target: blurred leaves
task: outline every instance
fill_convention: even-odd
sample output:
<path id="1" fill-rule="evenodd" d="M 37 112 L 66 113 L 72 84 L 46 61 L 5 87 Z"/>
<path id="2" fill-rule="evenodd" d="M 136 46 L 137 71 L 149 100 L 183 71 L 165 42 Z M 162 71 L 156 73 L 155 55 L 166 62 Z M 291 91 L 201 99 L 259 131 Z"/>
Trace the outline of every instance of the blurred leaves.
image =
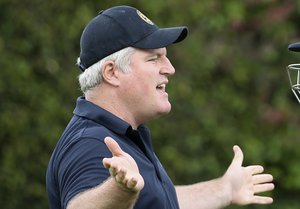
<path id="1" fill-rule="evenodd" d="M 299 54 L 287 52 L 287 44 L 300 40 L 300 3 L 296 1 L 263 0 L 253 1 L 184 0 L 148 1 L 144 0 L 128 1 L 79 1 L 1 0 L 0 27 L 0 63 L 1 67 L 0 80 L 0 204 L 7 209 L 24 208 L 47 208 L 47 197 L 45 189 L 45 174 L 49 158 L 57 140 L 71 117 L 76 98 L 80 93 L 77 81 L 79 71 L 75 65 L 76 59 L 79 54 L 79 41 L 82 30 L 86 24 L 97 12 L 110 6 L 124 4 L 136 6 L 155 23 L 163 27 L 185 25 L 189 26 L 189 36 L 185 41 L 169 47 L 168 51 L 169 57 L 176 69 L 176 75 L 171 78 L 168 89 L 173 112 L 148 124 L 151 128 L 154 147 L 166 169 L 176 184 L 188 184 L 221 176 L 229 165 L 233 156 L 232 145 L 239 144 L 245 153 L 245 165 L 254 164 L 261 164 L 275 177 L 276 189 L 271 195 L 275 198 L 274 204 L 269 206 L 247 206 L 243 208 L 279 208 L 294 209 L 299 208 L 300 176 L 299 153 L 300 108 L 290 89 L 285 67 L 300 60 Z M 35 202 L 30 206 L 26 202 Z"/>

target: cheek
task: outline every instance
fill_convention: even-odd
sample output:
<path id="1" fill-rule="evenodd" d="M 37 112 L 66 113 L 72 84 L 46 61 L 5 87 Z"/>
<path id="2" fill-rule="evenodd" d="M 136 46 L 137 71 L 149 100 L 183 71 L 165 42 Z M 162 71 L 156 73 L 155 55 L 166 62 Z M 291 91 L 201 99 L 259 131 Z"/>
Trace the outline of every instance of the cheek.
<path id="1" fill-rule="evenodd" d="M 152 94 L 150 93 L 154 91 L 152 90 L 155 90 L 154 86 L 152 82 L 153 79 L 151 78 L 152 77 L 147 75 L 142 77 L 137 78 L 137 82 L 135 86 L 138 90 L 139 88 L 140 93 L 142 93 L 146 95 Z"/>
<path id="2" fill-rule="evenodd" d="M 139 99 L 143 98 L 148 97 L 151 95 L 151 90 L 152 92 L 153 87 L 147 79 L 143 78 L 137 78 L 133 79 L 127 80 L 126 85 L 123 86 L 122 94 L 124 95 L 128 95 L 129 97 L 133 99 L 135 97 L 139 98 Z"/>

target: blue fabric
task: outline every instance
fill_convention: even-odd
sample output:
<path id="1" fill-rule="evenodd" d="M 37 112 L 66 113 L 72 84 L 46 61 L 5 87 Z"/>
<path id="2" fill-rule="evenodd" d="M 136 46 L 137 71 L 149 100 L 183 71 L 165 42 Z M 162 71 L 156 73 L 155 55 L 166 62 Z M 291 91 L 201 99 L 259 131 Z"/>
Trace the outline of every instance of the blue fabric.
<path id="1" fill-rule="evenodd" d="M 103 167 L 102 160 L 105 157 L 111 157 L 111 153 L 104 143 L 104 138 L 109 135 L 116 140 L 122 149 L 134 158 L 145 181 L 145 185 L 135 205 L 135 209 L 179 209 L 176 193 L 173 184 L 152 149 L 149 129 L 142 124 L 137 130 L 133 130 L 129 124 L 119 118 L 99 107 L 85 100 L 85 97 L 79 97 L 74 111 L 74 115 L 57 144 L 49 162 L 46 178 L 47 189 L 50 209 L 65 209 L 69 201 L 77 194 L 100 184 L 107 179 L 110 175 L 107 169 Z"/>

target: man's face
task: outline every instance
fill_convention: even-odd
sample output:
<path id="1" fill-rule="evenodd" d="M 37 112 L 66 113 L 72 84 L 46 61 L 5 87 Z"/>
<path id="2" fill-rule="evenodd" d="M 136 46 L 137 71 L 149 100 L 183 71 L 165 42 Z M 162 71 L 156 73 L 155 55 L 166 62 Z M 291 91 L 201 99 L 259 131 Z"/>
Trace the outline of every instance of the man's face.
<path id="1" fill-rule="evenodd" d="M 166 91 L 166 86 L 168 82 L 168 77 L 174 74 L 175 70 L 166 55 L 167 53 L 166 48 L 160 48 L 158 49 L 145 50 L 137 49 L 136 52 L 131 56 L 130 72 L 123 74 L 121 81 L 122 89 L 121 95 L 128 110 L 135 119 L 137 123 L 144 123 L 162 114 L 167 113 L 171 110 L 171 105 L 168 99 L 168 95 Z"/>

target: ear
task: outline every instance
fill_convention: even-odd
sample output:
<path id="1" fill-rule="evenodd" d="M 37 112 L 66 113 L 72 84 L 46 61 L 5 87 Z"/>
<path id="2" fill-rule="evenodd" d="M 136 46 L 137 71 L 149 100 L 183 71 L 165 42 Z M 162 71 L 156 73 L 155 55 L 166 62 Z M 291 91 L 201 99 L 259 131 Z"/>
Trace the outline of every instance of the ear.
<path id="1" fill-rule="evenodd" d="M 115 66 L 115 63 L 112 61 L 107 61 L 103 64 L 102 69 L 102 77 L 103 81 L 112 85 L 117 86 L 119 85 L 119 73 L 120 73 Z"/>

